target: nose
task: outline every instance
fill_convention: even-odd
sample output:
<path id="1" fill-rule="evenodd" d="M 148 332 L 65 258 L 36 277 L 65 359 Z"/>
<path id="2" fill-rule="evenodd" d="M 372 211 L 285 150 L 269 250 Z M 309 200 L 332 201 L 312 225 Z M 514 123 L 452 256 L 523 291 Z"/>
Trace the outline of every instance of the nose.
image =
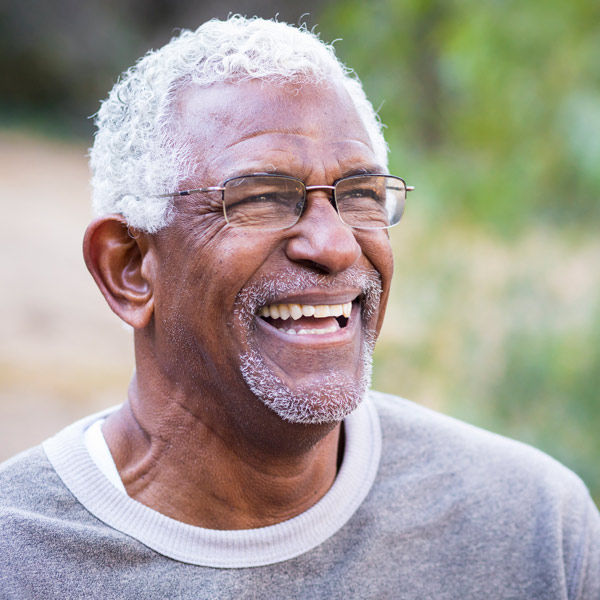
<path id="1" fill-rule="evenodd" d="M 307 202 L 300 220 L 289 231 L 291 236 L 286 240 L 285 252 L 289 260 L 317 269 L 327 274 L 334 274 L 345 270 L 352 266 L 360 257 L 362 250 L 355 237 L 353 230 L 342 222 L 329 196 L 323 191 L 314 190 L 307 193 Z"/>

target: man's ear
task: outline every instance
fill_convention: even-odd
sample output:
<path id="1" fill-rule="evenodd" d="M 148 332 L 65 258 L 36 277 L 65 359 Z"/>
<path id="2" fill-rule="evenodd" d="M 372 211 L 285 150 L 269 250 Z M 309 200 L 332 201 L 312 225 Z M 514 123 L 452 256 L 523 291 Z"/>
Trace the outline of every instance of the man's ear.
<path id="1" fill-rule="evenodd" d="M 154 305 L 153 288 L 153 277 L 155 273 L 154 254 L 150 248 L 148 235 L 139 232 L 134 237 L 123 216 L 116 214 L 111 214 L 96 219 L 87 227 L 83 243 L 83 252 L 86 265 L 103 295 L 111 308 L 122 320 L 137 329 L 145 328 L 151 320 Z"/>

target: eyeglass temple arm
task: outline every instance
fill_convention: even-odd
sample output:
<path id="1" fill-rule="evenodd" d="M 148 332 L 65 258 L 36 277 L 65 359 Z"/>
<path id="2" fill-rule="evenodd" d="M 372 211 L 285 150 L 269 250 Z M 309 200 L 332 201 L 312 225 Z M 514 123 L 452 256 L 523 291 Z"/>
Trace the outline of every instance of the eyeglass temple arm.
<path id="1" fill-rule="evenodd" d="M 223 187 L 206 187 L 204 188 L 192 189 L 169 193 L 155 195 L 154 197 L 158 198 L 169 197 L 174 197 L 187 196 L 194 193 L 201 193 L 210 192 L 223 191 L 226 189 Z"/>
<path id="2" fill-rule="evenodd" d="M 387 187 L 387 189 L 392 189 L 398 191 L 399 191 L 403 190 L 407 192 L 414 191 L 416 187 L 412 186 L 405 186 L 404 188 L 394 187 Z"/>

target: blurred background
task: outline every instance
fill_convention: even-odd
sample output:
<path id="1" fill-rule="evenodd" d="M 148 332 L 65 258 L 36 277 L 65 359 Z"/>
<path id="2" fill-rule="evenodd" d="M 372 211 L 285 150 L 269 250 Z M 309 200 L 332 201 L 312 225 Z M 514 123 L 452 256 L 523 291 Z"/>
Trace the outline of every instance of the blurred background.
<path id="1" fill-rule="evenodd" d="M 323 39 L 334 42 L 341 60 L 355 68 L 384 123 L 391 152 L 391 171 L 416 186 L 403 221 L 391 234 L 397 263 L 394 288 L 385 328 L 376 352 L 375 387 L 537 446 L 578 472 L 600 504 L 600 105 L 600 5 L 597 1 L 531 0 L 527 2 L 487 0 L 306 0 L 302 2 L 189 0 L 4 0 L 0 9 L 0 189 L 2 212 L 0 223 L 0 460 L 32 445 L 78 417 L 122 401 L 133 366 L 131 335 L 109 311 L 86 271 L 80 252 L 82 234 L 90 217 L 86 154 L 93 137 L 92 116 L 118 76 L 149 48 L 162 46 L 181 28 L 194 28 L 207 19 L 237 12 L 315 26 Z"/>

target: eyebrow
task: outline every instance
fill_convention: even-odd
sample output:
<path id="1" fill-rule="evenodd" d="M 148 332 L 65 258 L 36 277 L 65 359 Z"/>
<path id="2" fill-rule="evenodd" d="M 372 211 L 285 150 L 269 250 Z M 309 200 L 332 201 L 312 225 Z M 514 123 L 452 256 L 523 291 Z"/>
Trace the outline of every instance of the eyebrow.
<path id="1" fill-rule="evenodd" d="M 367 166 L 361 166 L 351 167 L 341 172 L 339 179 L 351 176 L 358 175 L 387 174 L 387 171 L 380 165 L 371 164 Z M 298 176 L 287 169 L 283 169 L 273 165 L 269 165 L 274 167 L 273 169 L 265 170 L 244 171 L 236 172 L 228 177 L 227 178 L 241 177 L 260 174 L 273 175 L 278 175 L 291 177 L 302 180 Z"/>
<path id="2" fill-rule="evenodd" d="M 384 174 L 387 174 L 385 169 L 379 165 L 372 164 L 367 167 L 364 166 L 360 167 L 356 167 L 343 171 L 342 177 L 346 177 L 356 175 Z"/>

